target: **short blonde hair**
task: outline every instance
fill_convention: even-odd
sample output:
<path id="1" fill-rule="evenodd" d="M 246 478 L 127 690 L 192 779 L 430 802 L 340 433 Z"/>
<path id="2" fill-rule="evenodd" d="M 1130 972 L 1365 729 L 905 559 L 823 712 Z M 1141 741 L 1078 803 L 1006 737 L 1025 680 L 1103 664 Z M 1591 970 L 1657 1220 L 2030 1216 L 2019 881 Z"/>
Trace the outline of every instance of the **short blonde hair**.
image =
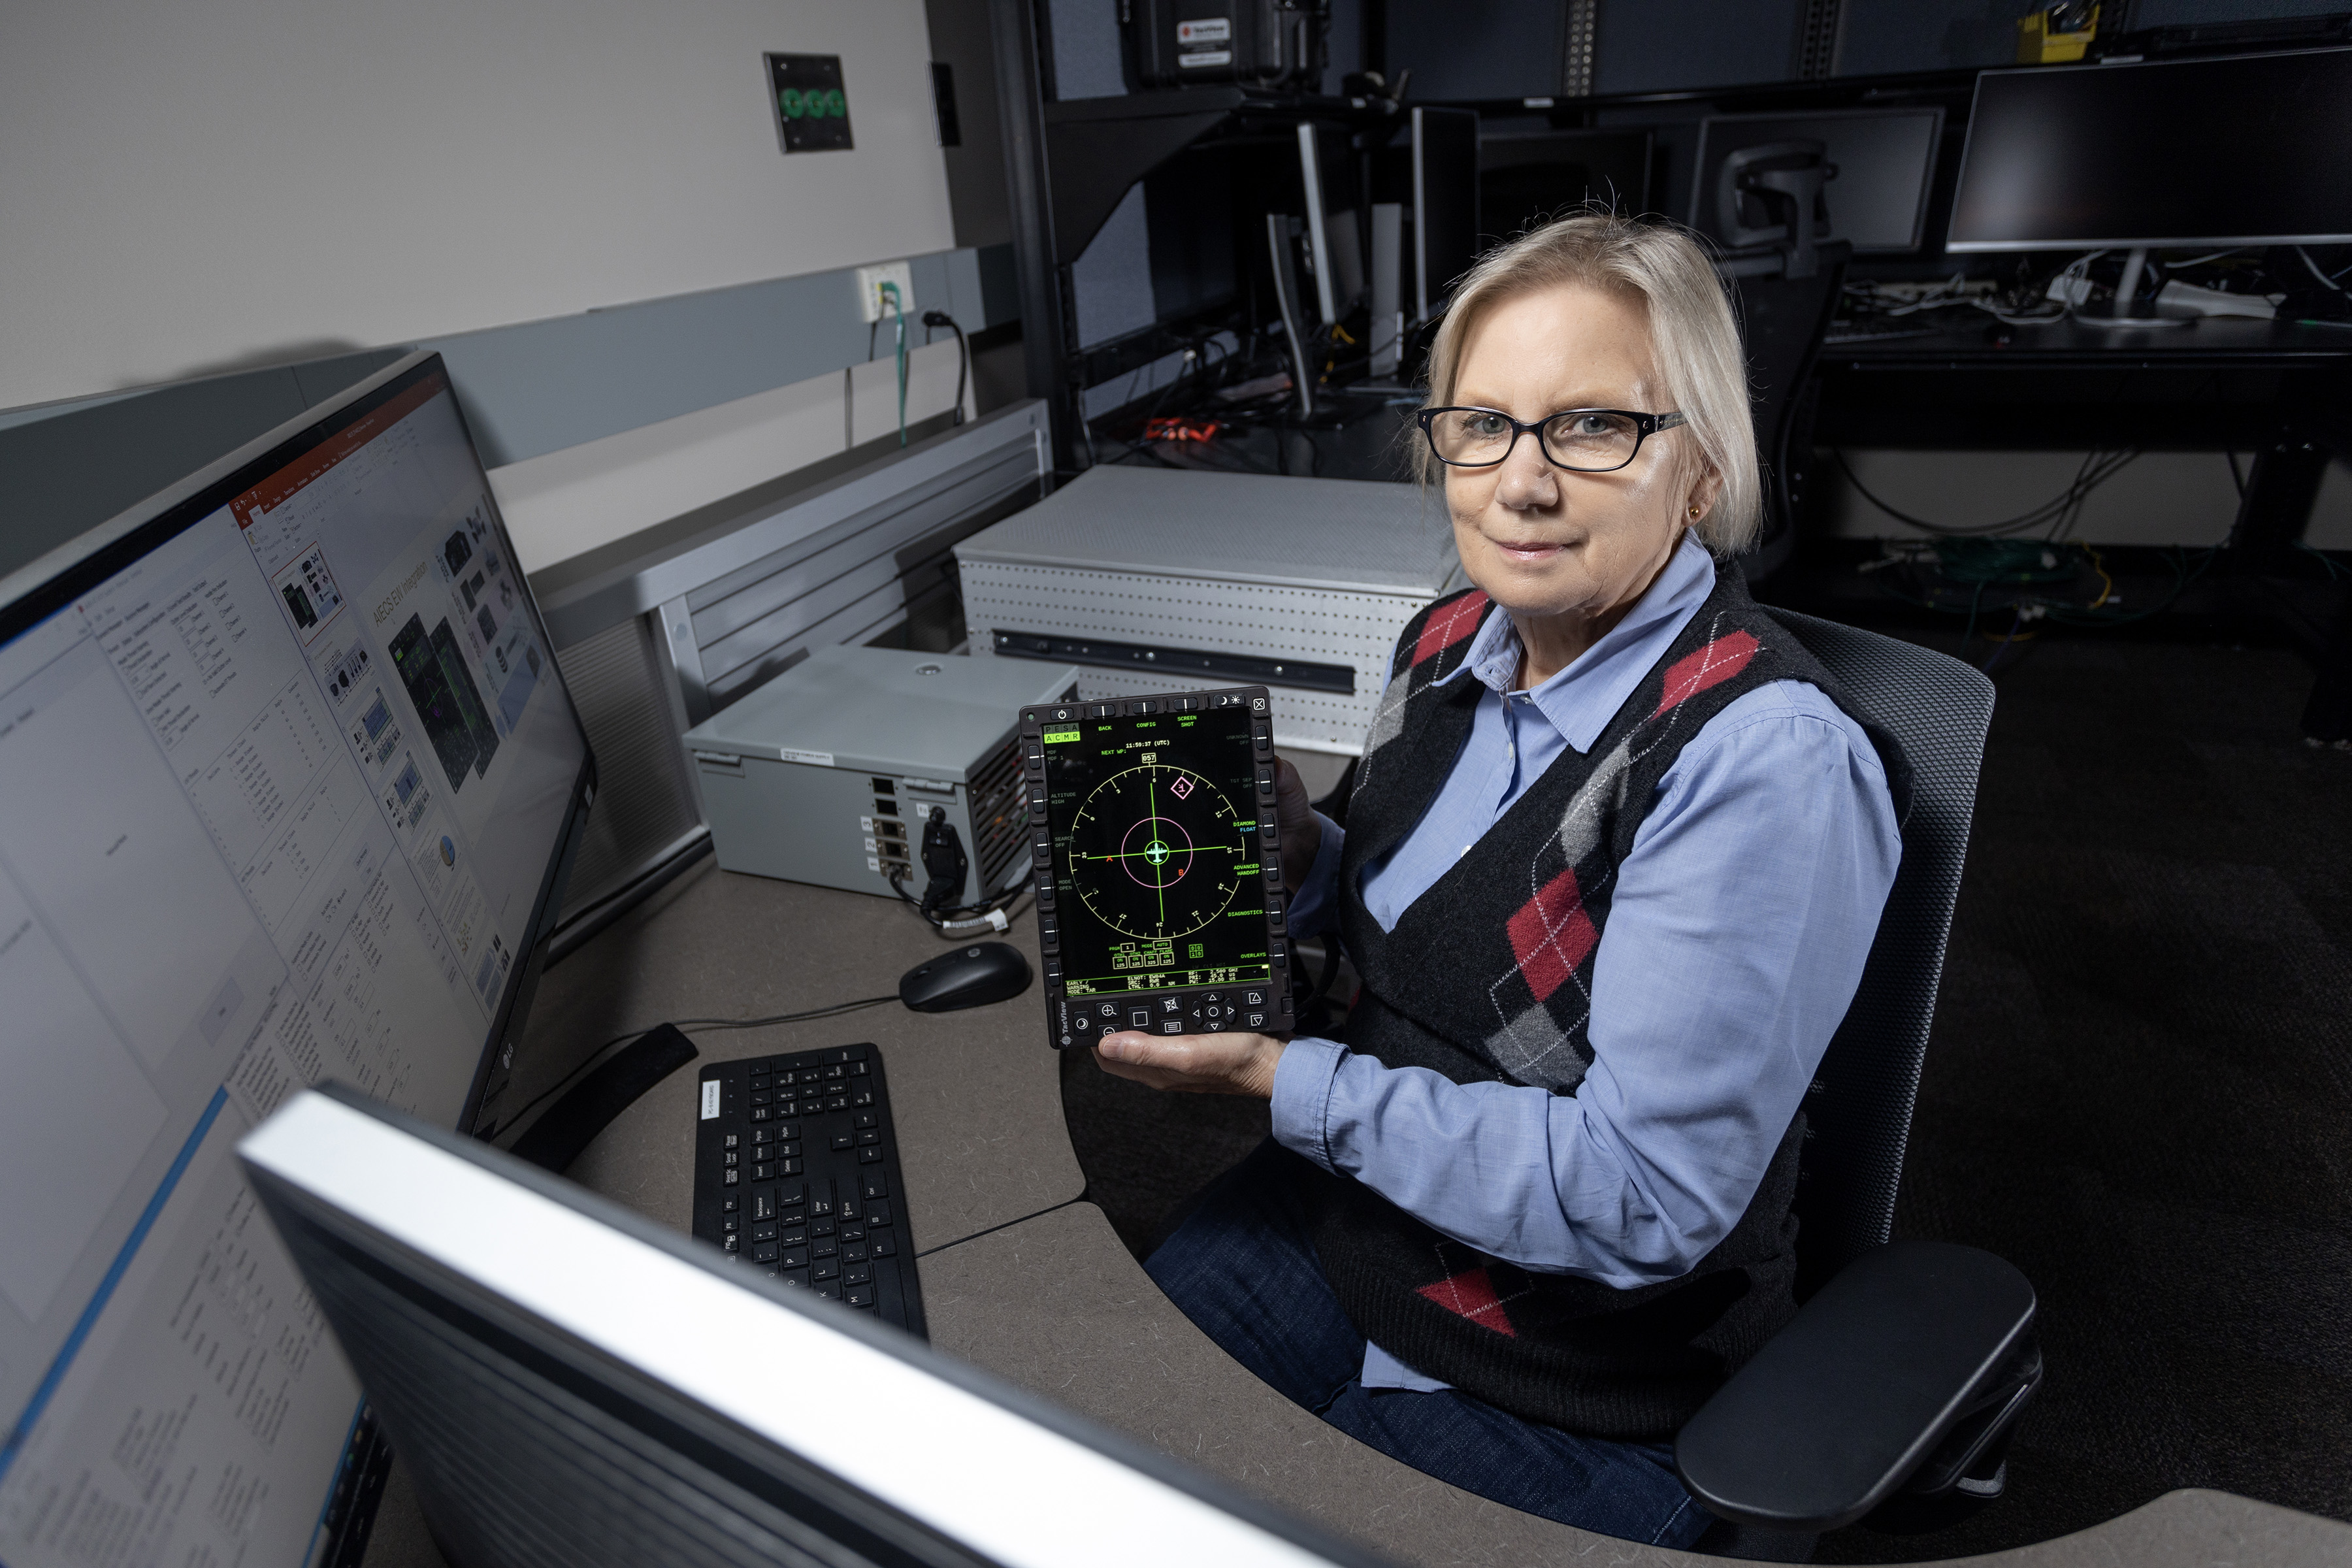
<path id="1" fill-rule="evenodd" d="M 1428 407 L 1451 404 L 1470 331 L 1489 308 L 1508 298 L 1566 284 L 1595 286 L 1639 298 L 1646 308 L 1654 358 L 1669 408 L 1681 411 L 1696 450 L 1696 471 L 1713 470 L 1721 484 L 1717 502 L 1694 527 L 1703 543 L 1718 558 L 1735 555 L 1752 545 L 1760 527 L 1761 485 L 1741 337 L 1727 292 L 1696 238 L 1674 225 L 1591 212 L 1553 221 L 1486 254 L 1462 279 L 1431 346 Z M 1416 454 L 1424 482 L 1437 467 L 1423 442 Z"/>

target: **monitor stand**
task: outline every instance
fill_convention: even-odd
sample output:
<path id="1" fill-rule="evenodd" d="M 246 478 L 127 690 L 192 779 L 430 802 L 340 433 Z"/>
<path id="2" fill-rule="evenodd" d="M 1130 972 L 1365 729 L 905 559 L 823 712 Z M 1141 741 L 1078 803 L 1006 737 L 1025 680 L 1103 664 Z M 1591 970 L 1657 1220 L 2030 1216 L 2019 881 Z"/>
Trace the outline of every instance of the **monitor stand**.
<path id="1" fill-rule="evenodd" d="M 1302 418 L 1311 417 L 1317 413 L 1302 304 L 1297 288 L 1296 235 L 1301 221 L 1286 215 L 1271 214 L 1265 218 L 1276 304 L 1291 359 L 1297 414 Z"/>
<path id="2" fill-rule="evenodd" d="M 2116 293 L 2113 314 L 2105 316 L 2079 314 L 2074 319 L 2084 325 L 2106 329 L 2176 328 L 2194 325 L 2198 318 L 2194 316 L 2166 317 L 2162 316 L 2136 317 L 2128 314 L 2146 268 L 2148 248 L 2139 246 L 2129 250 L 2124 271 Z"/>
<path id="3" fill-rule="evenodd" d="M 572 1087 L 512 1143 L 510 1151 L 515 1156 L 561 1175 L 614 1119 L 673 1071 L 696 1058 L 698 1050 L 675 1026 L 664 1023 L 646 1032 Z"/>

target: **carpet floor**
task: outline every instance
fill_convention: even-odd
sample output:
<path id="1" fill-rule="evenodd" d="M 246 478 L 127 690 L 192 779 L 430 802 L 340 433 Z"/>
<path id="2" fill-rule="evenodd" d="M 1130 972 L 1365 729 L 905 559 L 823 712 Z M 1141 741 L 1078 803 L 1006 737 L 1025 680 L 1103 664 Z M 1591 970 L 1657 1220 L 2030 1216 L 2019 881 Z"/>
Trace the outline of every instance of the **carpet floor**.
<path id="1" fill-rule="evenodd" d="M 1983 1246 L 2019 1265 L 2039 1291 L 2048 1382 L 2020 1426 L 2007 1497 L 1953 1529 L 1908 1538 L 1856 1527 L 1822 1539 L 1818 1562 L 1909 1562 L 1997 1550 L 2081 1530 L 2179 1487 L 2209 1487 L 2352 1521 L 2352 753 L 2306 750 L 2296 728 L 2309 670 L 2287 652 L 2053 634 L 2003 667 L 1969 859 L 1910 1146 L 1896 1233 Z M 1263 1105 L 1154 1092 L 1109 1078 L 1076 1053 L 1064 1060 L 1064 1103 L 1090 1194 L 1140 1257 L 1198 1188 L 1265 1135 Z"/>

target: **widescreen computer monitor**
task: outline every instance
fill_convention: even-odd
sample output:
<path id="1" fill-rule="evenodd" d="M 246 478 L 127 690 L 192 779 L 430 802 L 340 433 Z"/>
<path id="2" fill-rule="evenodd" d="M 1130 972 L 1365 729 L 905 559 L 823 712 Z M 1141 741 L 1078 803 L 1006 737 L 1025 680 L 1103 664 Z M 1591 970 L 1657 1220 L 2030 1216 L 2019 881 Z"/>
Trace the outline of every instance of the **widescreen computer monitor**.
<path id="1" fill-rule="evenodd" d="M 438 356 L 413 355 L 0 584 L 0 1010 L 9 1032 L 0 1068 L 0 1557 L 11 1568 L 107 1561 L 293 1564 L 320 1560 L 333 1542 L 327 1506 L 354 1429 L 361 1387 L 232 1158 L 236 1142 L 305 1084 L 338 1078 L 445 1128 L 473 1128 L 502 1089 L 569 855 L 593 791 L 593 763 Z"/>
<path id="2" fill-rule="evenodd" d="M 2352 48 L 2210 58 L 1984 72 L 1979 77 L 1946 248 L 1955 252 L 2352 243 L 2352 161 L 2344 156 L 2344 131 L 2352 105 Z"/>
<path id="3" fill-rule="evenodd" d="M 1726 204 L 1740 200 L 1737 192 L 1726 192 L 1727 175 L 1736 184 L 1741 153 L 1794 143 L 1820 142 L 1822 160 L 1834 170 L 1823 194 L 1824 217 L 1813 226 L 1816 242 L 1848 241 L 1858 254 L 1916 251 L 1925 241 L 1926 218 L 1944 119 L 1942 108 L 1838 110 L 1804 114 L 1747 114 L 1711 116 L 1702 121 L 1689 213 L 1690 226 L 1726 246 L 1740 246 L 1741 216 Z"/>
<path id="4" fill-rule="evenodd" d="M 1416 107 L 1411 112 L 1412 319 L 1416 322 L 1426 321 L 1444 310 L 1454 281 L 1469 269 L 1480 252 L 1479 119 L 1475 110 Z"/>
<path id="5" fill-rule="evenodd" d="M 2352 49 L 2336 49 L 1986 73 L 1979 78 L 1946 248 L 1951 252 L 2116 248 L 2128 251 L 2111 317 L 2077 319 L 2128 327 L 2186 326 L 2195 318 L 2137 317 L 2134 305 L 2150 247 L 2352 242 L 2352 171 L 2340 153 L 2347 104 L 2352 104 Z"/>
<path id="6" fill-rule="evenodd" d="M 723 1255 L 502 1154 L 338 1090 L 300 1095 L 244 1140 L 238 1152 L 250 1181 L 379 1412 L 436 1539 L 456 1563 L 529 1563 L 593 1568 L 818 1563 L 1021 1568 L 1318 1568 L 1370 1558 L 1001 1384 L 856 1310 L 734 1270 Z"/>

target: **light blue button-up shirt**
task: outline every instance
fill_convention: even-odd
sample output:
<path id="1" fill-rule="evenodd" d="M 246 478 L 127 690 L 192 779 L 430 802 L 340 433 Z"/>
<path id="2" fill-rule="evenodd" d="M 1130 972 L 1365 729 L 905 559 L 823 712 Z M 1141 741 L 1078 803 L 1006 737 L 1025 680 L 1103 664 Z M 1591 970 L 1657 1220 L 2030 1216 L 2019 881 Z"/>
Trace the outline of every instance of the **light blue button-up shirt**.
<path id="1" fill-rule="evenodd" d="M 1699 731 L 1667 771 L 1618 876 L 1595 963 L 1588 1036 L 1595 1060 L 1573 1096 L 1495 1083 L 1459 1085 L 1427 1068 L 1391 1068 L 1319 1038 L 1295 1038 L 1282 1055 L 1272 1093 L 1276 1139 L 1329 1171 L 1360 1181 L 1444 1235 L 1524 1268 L 1632 1289 L 1687 1274 L 1745 1213 L 1852 997 L 1900 858 L 1900 835 L 1882 765 L 1864 731 L 1813 686 L 1780 680 L 1738 698 Z M 1386 931 L 1570 748 L 1582 755 L 1696 612 L 1714 584 L 1710 557 L 1687 535 L 1659 578 L 1617 626 L 1534 690 L 1513 690 L 1521 647 L 1507 615 L 1491 615 L 1452 679 L 1475 679 L 1487 688 L 1448 780 L 1413 830 L 1363 877 L 1364 907 Z M 1328 923 L 1343 835 L 1327 820 L 1313 872 L 1293 900 L 1292 931 L 1309 936 Z M 1372 1345 L 1361 1378 L 1367 1387 L 1442 1388 Z"/>

